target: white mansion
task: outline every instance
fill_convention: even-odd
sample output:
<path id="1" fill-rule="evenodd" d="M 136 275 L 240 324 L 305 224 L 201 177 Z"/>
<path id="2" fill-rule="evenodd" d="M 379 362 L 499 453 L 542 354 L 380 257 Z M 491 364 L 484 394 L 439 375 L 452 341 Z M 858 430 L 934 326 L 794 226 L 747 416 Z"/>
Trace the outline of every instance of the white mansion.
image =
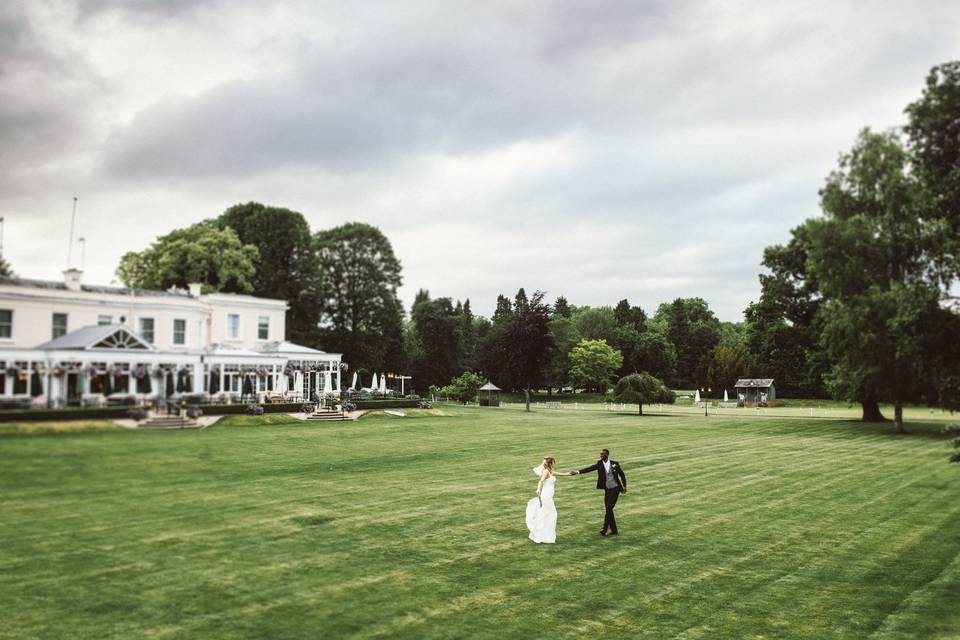
<path id="1" fill-rule="evenodd" d="M 225 293 L 202 294 L 198 284 L 186 290 L 159 291 L 83 285 L 79 269 L 67 269 L 62 282 L 0 277 L 0 401 L 48 406 L 103 404 L 115 398 L 167 397 L 183 394 L 207 394 L 212 401 L 238 401 L 242 397 L 298 400 L 341 389 L 340 374 L 341 354 L 327 353 L 285 341 L 286 301 Z"/>

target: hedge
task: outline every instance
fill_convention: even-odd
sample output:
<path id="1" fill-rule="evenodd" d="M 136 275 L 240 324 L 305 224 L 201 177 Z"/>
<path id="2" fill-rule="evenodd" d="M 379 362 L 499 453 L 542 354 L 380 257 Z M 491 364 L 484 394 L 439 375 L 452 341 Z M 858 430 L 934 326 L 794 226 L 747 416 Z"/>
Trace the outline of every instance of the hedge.
<path id="1" fill-rule="evenodd" d="M 0 422 L 66 421 L 71 420 L 98 419 L 122 419 L 128 417 L 128 411 L 137 406 L 125 406 L 98 408 L 83 408 L 75 407 L 63 409 L 9 410 L 0 410 Z M 188 404 L 187 407 L 198 407 L 202 410 L 204 415 L 216 415 L 241 414 L 245 413 L 248 405 L 243 403 L 233 404 Z M 279 403 L 277 404 L 263 404 L 264 413 L 300 413 L 304 403 Z"/>
<path id="2" fill-rule="evenodd" d="M 120 407 L 96 408 L 39 409 L 35 410 L 8 410 L 0 411 L 0 422 L 64 421 L 70 420 L 126 418 L 128 410 L 132 408 L 130 405 Z"/>
<path id="3" fill-rule="evenodd" d="M 236 403 L 234 404 L 192 404 L 187 407 L 197 407 L 201 409 L 204 415 L 214 415 L 245 414 L 249 405 L 246 403 Z M 300 413 L 304 403 L 268 403 L 260 405 L 264 408 L 264 413 Z"/>

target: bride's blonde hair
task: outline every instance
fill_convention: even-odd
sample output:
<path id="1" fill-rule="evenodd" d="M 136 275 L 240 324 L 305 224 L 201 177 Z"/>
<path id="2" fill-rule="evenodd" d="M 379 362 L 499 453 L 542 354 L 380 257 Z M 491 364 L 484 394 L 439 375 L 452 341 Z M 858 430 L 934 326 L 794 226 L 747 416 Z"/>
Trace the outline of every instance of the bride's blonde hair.
<path id="1" fill-rule="evenodd" d="M 544 457 L 544 465 L 548 470 L 553 471 L 555 467 L 555 459 L 552 457 Z"/>

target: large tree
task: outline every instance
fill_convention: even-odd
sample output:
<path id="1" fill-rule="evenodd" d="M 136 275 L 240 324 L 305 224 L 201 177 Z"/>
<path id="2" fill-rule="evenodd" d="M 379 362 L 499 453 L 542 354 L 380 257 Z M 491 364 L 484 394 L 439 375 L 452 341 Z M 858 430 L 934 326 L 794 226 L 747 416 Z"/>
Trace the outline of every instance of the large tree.
<path id="1" fill-rule="evenodd" d="M 645 372 L 623 376 L 615 385 L 613 391 L 613 399 L 618 402 L 631 404 L 638 403 L 638 415 L 642 415 L 642 407 L 644 402 L 649 403 L 658 402 L 673 403 L 673 395 L 659 379 Z"/>
<path id="2" fill-rule="evenodd" d="M 576 345 L 570 353 L 570 378 L 576 386 L 603 392 L 608 388 L 623 361 L 623 357 L 620 352 L 612 347 L 604 340 L 585 340 Z"/>
<path id="3" fill-rule="evenodd" d="M 570 317 L 559 314 L 555 312 L 549 322 L 549 331 L 553 346 L 552 347 L 546 371 L 546 383 L 548 387 L 548 394 L 554 388 L 561 388 L 570 383 L 569 371 L 570 367 L 570 352 L 582 338 L 576 325 Z"/>
<path id="4" fill-rule="evenodd" d="M 507 328 L 503 337 L 507 361 L 519 384 L 525 390 L 526 410 L 530 411 L 530 389 L 543 383 L 544 372 L 552 343 L 549 333 L 550 307 L 544 301 L 544 292 L 538 290 L 528 299 L 522 287 L 517 293 L 512 314 L 507 324 Z"/>
<path id="5" fill-rule="evenodd" d="M 263 297 L 284 299 L 289 303 L 287 336 L 295 342 L 317 346 L 317 326 L 320 311 L 308 292 L 316 287 L 317 271 L 309 225 L 302 214 L 285 208 L 266 206 L 255 201 L 231 206 L 215 221 L 219 227 L 233 229 L 242 243 L 257 247 L 259 254 L 255 264 L 256 271 L 252 279 L 252 294 Z"/>
<path id="6" fill-rule="evenodd" d="M 442 385 L 448 382 L 459 372 L 458 359 L 461 319 L 456 313 L 450 297 L 430 299 L 428 291 L 420 290 L 417 295 L 411 311 L 412 326 L 416 336 L 417 356 L 411 363 L 411 370 L 416 388 L 421 389 Z"/>
<path id="7" fill-rule="evenodd" d="M 397 289 L 401 284 L 401 266 L 388 239 L 375 227 L 361 223 L 349 223 L 315 234 L 314 241 L 319 277 L 311 294 L 319 307 L 324 349 L 344 353 L 344 359 L 354 369 L 382 370 L 391 364 L 386 361 L 390 345 L 400 346 L 403 309 L 397 298 Z"/>
<path id="8" fill-rule="evenodd" d="M 14 277 L 14 273 L 10 264 L 4 257 L 0 256 L 0 277 Z"/>
<path id="9" fill-rule="evenodd" d="M 128 252 L 122 256 L 116 271 L 118 277 L 128 287 L 165 290 L 173 286 L 185 288 L 192 283 L 201 283 L 206 291 L 219 291 L 243 293 L 253 293 L 258 250 L 255 246 L 242 243 L 235 231 L 229 228 L 220 228 L 212 221 L 207 220 L 169 233 L 156 239 L 149 247 L 139 252 Z"/>
<path id="10" fill-rule="evenodd" d="M 931 277 L 937 280 L 942 294 L 956 304 L 958 292 L 949 288 L 960 276 L 960 61 L 951 61 L 933 68 L 929 74 L 921 97 L 906 108 L 909 121 L 905 128 L 909 147 L 912 153 L 913 170 L 925 186 L 930 200 L 929 205 L 921 213 L 926 223 L 936 231 L 924 238 L 925 249 L 930 259 L 926 261 Z"/>
<path id="11" fill-rule="evenodd" d="M 824 355 L 819 348 L 820 329 L 817 316 L 822 299 L 816 279 L 808 270 L 809 239 L 807 226 L 801 226 L 793 230 L 791 239 L 787 244 L 766 247 L 762 264 L 771 271 L 760 275 L 761 295 L 758 301 L 750 304 L 744 313 L 746 321 L 745 340 L 747 348 L 752 357 L 751 369 L 755 377 L 774 378 L 780 395 L 792 395 L 802 397 L 824 397 L 826 392 L 822 378 L 827 368 Z M 876 399 L 864 398 L 865 415 L 878 412 Z"/>
<path id="12" fill-rule="evenodd" d="M 713 350 L 720 341 L 721 333 L 720 322 L 702 298 L 677 298 L 671 303 L 664 303 L 660 305 L 655 316 L 655 326 L 662 327 L 664 334 L 675 347 L 677 355 L 677 372 L 673 386 L 691 387 L 704 386 Z"/>
<path id="13" fill-rule="evenodd" d="M 894 402 L 897 430 L 903 432 L 902 404 L 919 396 L 934 374 L 930 367 L 936 347 L 927 340 L 940 323 L 942 283 L 936 239 L 932 237 L 942 232 L 942 226 L 928 214 L 929 198 L 924 185 L 910 169 L 910 156 L 895 133 L 876 133 L 863 129 L 851 151 L 841 156 L 838 169 L 831 173 L 821 193 L 823 216 L 804 223 L 809 239 L 808 267 L 817 279 L 824 300 L 819 313 L 823 323 L 821 343 L 833 362 L 826 379 L 834 395 L 860 400 L 873 397 Z"/>

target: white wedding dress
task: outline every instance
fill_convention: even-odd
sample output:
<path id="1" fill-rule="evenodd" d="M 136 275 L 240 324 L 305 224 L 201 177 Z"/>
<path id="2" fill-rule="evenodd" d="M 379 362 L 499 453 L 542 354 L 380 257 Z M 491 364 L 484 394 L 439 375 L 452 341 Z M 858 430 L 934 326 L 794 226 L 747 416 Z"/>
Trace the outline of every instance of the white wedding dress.
<path id="1" fill-rule="evenodd" d="M 543 484 L 540 497 L 535 497 L 527 503 L 526 514 L 526 524 L 530 532 L 529 537 L 533 542 L 552 544 L 556 542 L 557 511 L 554 504 L 554 497 L 556 477 L 551 475 Z M 539 478 L 543 470 L 542 465 L 533 469 L 533 473 Z"/>

